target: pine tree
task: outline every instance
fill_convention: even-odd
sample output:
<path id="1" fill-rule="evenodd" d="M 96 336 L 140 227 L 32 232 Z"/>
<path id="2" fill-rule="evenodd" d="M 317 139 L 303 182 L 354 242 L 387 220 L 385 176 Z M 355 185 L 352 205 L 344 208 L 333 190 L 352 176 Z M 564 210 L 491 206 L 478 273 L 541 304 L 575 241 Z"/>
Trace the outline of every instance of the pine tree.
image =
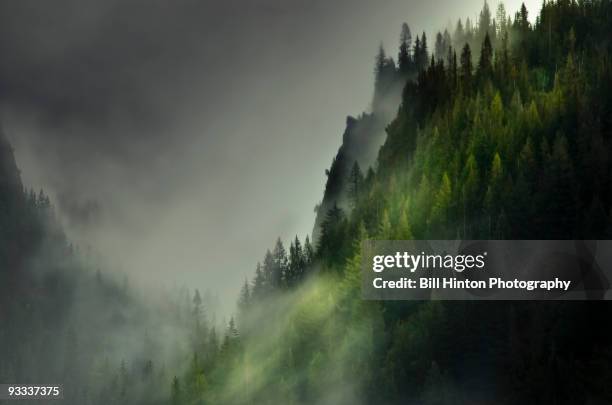
<path id="1" fill-rule="evenodd" d="M 399 222 L 396 234 L 395 239 L 400 240 L 410 240 L 415 238 L 412 233 L 412 229 L 408 219 L 407 209 L 403 209 L 401 213 Z"/>
<path id="2" fill-rule="evenodd" d="M 386 56 L 386 53 L 381 43 L 376 57 L 375 70 L 375 84 L 373 102 L 373 110 L 376 111 L 381 106 L 383 101 L 392 87 L 393 84 L 396 79 L 396 70 L 395 63 L 392 58 Z"/>
<path id="3" fill-rule="evenodd" d="M 364 179 L 362 172 L 357 161 L 355 161 L 353 165 L 349 174 L 348 185 L 348 194 L 351 205 L 354 208 L 357 204 L 361 190 Z"/>
<path id="4" fill-rule="evenodd" d="M 449 210 L 452 199 L 452 188 L 450 179 L 447 173 L 445 172 L 442 177 L 442 181 L 434 199 L 431 216 L 431 223 L 435 225 L 444 225 L 448 222 Z"/>
<path id="5" fill-rule="evenodd" d="M 270 291 L 276 287 L 277 287 L 280 281 L 280 277 L 275 266 L 274 258 L 271 251 L 267 249 L 263 262 L 263 266 L 262 270 L 264 277 L 266 288 L 266 292 Z M 275 279 L 279 276 L 278 280 Z"/>
<path id="6" fill-rule="evenodd" d="M 217 353 L 219 349 L 219 342 L 218 337 L 215 326 L 213 326 L 210 331 L 209 334 L 208 343 L 208 347 L 209 355 L 214 357 Z"/>
<path id="7" fill-rule="evenodd" d="M 425 31 L 423 31 L 421 38 L 420 50 L 417 62 L 417 67 L 419 71 L 424 70 L 427 66 L 429 57 L 428 50 L 427 39 Z"/>
<path id="8" fill-rule="evenodd" d="M 290 247 L 289 261 L 287 274 L 287 278 L 286 282 L 288 287 L 292 287 L 296 285 L 300 282 L 303 277 L 304 272 L 306 263 L 303 250 L 300 242 L 298 237 L 296 236 Z"/>
<path id="9" fill-rule="evenodd" d="M 383 75 L 386 61 L 386 53 L 382 43 L 380 43 L 376 57 L 375 64 L 375 79 L 376 85 L 379 85 Z"/>
<path id="10" fill-rule="evenodd" d="M 530 24 L 528 18 L 528 12 L 526 7 L 524 3 L 522 3 L 519 14 L 518 19 L 518 24 L 521 31 L 522 33 L 527 32 L 530 28 Z"/>
<path id="11" fill-rule="evenodd" d="M 496 70 L 497 76 L 499 81 L 503 83 L 509 75 L 510 69 L 510 63 L 508 45 L 508 40 L 509 36 L 507 30 L 501 34 L 501 49 L 497 51 L 495 60 Z"/>
<path id="12" fill-rule="evenodd" d="M 465 43 L 465 33 L 463 25 L 461 20 L 460 18 L 457 22 L 455 30 L 453 36 L 453 40 L 454 48 L 461 49 L 462 49 Z"/>
<path id="13" fill-rule="evenodd" d="M 455 90 L 458 84 L 458 71 L 457 54 L 455 50 L 453 48 L 452 53 L 452 57 L 450 65 L 449 63 L 450 69 L 450 75 L 449 73 L 450 78 L 451 86 L 452 84 L 451 90 Z M 451 48 L 449 48 L 449 53 L 451 50 Z"/>
<path id="14" fill-rule="evenodd" d="M 238 303 L 237 307 L 238 305 L 239 324 L 243 326 L 248 311 L 251 305 L 251 290 L 250 285 L 247 279 L 245 277 L 245 281 L 241 289 L 239 296 Z"/>
<path id="15" fill-rule="evenodd" d="M 479 22 L 478 26 L 479 32 L 479 38 L 483 38 L 488 35 L 490 35 L 491 23 L 491 14 L 489 6 L 486 0 L 484 2 L 483 8 L 480 13 L 479 18 Z"/>
<path id="16" fill-rule="evenodd" d="M 384 210 L 378 233 L 378 238 L 382 240 L 389 240 L 393 238 L 392 227 L 389 216 L 388 210 Z"/>
<path id="17" fill-rule="evenodd" d="M 196 321 L 196 323 L 199 323 L 201 312 L 202 301 L 201 296 L 198 289 L 196 289 L 194 295 L 192 302 L 193 304 L 193 312 L 194 318 Z"/>
<path id="18" fill-rule="evenodd" d="M 407 23 L 403 23 L 400 36 L 400 43 L 398 57 L 398 66 L 399 70 L 402 75 L 408 75 L 411 71 L 411 55 L 412 37 L 410 29 Z"/>
<path id="19" fill-rule="evenodd" d="M 265 294 L 266 284 L 266 279 L 264 274 L 260 263 L 257 263 L 255 272 L 255 276 L 253 280 L 253 285 L 251 291 L 252 291 L 251 295 L 254 300 L 257 300 L 263 298 Z"/>
<path id="20" fill-rule="evenodd" d="M 451 36 L 448 30 L 449 29 L 445 29 L 443 35 L 443 52 L 446 53 L 450 52 L 449 49 L 453 47 L 453 44 Z"/>
<path id="21" fill-rule="evenodd" d="M 413 53 L 413 61 L 417 72 L 421 70 L 420 65 L 422 57 L 421 42 L 419 35 L 417 35 L 416 38 Z"/>
<path id="22" fill-rule="evenodd" d="M 481 81 L 487 79 L 491 77 L 492 69 L 493 54 L 493 50 L 489 35 L 487 32 L 482 45 L 480 58 L 478 68 L 478 76 Z"/>
<path id="23" fill-rule="evenodd" d="M 314 249 L 310 241 L 310 239 L 308 235 L 307 234 L 304 244 L 304 253 L 305 267 L 310 267 L 313 263 L 315 254 Z"/>
<path id="24" fill-rule="evenodd" d="M 471 86 L 472 80 L 472 73 L 473 69 L 472 62 L 471 52 L 469 44 L 466 43 L 462 51 L 460 59 L 460 65 L 461 63 L 460 72 L 460 76 L 462 87 L 463 92 L 471 92 L 472 88 Z"/>
<path id="25" fill-rule="evenodd" d="M 272 254 L 273 262 L 273 268 L 271 276 L 272 284 L 275 288 L 279 288 L 285 286 L 285 277 L 287 269 L 287 265 L 288 261 L 286 251 L 279 236 L 276 242 L 275 247 Z"/>
<path id="26" fill-rule="evenodd" d="M 467 19 L 466 17 L 465 28 L 465 43 L 470 43 L 473 41 L 474 33 L 474 28 L 472 22 L 469 17 Z"/>
<path id="27" fill-rule="evenodd" d="M 446 50 L 444 46 L 444 42 L 443 37 L 441 32 L 438 32 L 436 36 L 435 51 L 435 60 L 438 61 L 442 61 L 444 58 L 446 54 Z"/>
<path id="28" fill-rule="evenodd" d="M 343 253 L 343 247 L 342 243 L 344 216 L 343 210 L 335 204 L 328 212 L 321 226 L 321 235 L 317 249 L 317 254 L 325 257 L 328 259 L 327 264 L 329 265 L 336 264 L 336 260 L 339 260 Z"/>
<path id="29" fill-rule="evenodd" d="M 507 16 L 505 6 L 503 2 L 499 2 L 496 14 L 497 30 L 497 34 L 498 38 L 503 37 L 507 32 Z"/>

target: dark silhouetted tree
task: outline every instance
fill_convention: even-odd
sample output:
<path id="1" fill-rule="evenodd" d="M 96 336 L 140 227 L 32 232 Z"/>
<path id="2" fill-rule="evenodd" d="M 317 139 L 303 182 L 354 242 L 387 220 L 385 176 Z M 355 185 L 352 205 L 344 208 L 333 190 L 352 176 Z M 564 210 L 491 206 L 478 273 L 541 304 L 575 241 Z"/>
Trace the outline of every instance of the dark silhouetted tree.
<path id="1" fill-rule="evenodd" d="M 412 68 L 411 53 L 412 41 L 412 37 L 410 29 L 407 23 L 403 23 L 402 26 L 400 36 L 400 41 L 398 57 L 398 68 L 401 74 L 405 76 L 412 72 Z"/>

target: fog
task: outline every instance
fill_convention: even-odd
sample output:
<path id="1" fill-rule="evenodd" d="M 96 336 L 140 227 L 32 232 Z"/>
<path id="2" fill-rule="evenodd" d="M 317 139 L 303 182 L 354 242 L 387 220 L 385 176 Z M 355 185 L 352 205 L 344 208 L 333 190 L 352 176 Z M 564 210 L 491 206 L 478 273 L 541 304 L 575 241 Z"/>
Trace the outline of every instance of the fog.
<path id="1" fill-rule="evenodd" d="M 313 208 L 321 197 L 325 180 L 324 172 L 338 148 L 346 117 L 368 109 L 373 87 L 373 59 L 381 40 L 390 54 L 395 55 L 400 24 L 407 20 L 414 35 L 426 29 L 432 45 L 433 29 L 453 25 L 457 17 L 475 17 L 482 6 L 482 0 L 449 1 L 287 0 L 226 1 L 214 0 L 58 0 L 51 2 L 25 0 L 0 3 L 0 111 L 2 124 L 13 145 L 25 185 L 48 191 L 71 237 L 82 247 L 90 246 L 106 266 L 128 273 L 131 283 L 151 289 L 184 284 L 217 293 L 227 312 L 231 311 L 241 284 L 279 235 L 285 240 L 310 233 L 314 217 Z M 506 9 L 513 14 L 521 2 L 506 1 Z M 532 16 L 539 7 L 539 2 L 530 0 L 527 5 Z"/>

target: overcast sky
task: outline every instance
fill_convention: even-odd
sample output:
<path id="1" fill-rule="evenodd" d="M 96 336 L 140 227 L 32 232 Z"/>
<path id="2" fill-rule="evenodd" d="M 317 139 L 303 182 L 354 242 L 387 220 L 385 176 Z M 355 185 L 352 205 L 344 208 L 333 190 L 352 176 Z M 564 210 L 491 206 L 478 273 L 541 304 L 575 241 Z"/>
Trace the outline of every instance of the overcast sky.
<path id="1" fill-rule="evenodd" d="M 322 196 L 326 170 L 339 145 L 346 117 L 367 110 L 372 94 L 373 58 L 380 40 L 394 56 L 400 24 L 407 20 L 414 33 L 443 28 L 459 17 L 477 17 L 482 0 L 241 0 L 1 0 L 0 5 L 0 109 L 2 125 L 13 144 L 25 184 L 46 190 L 52 197 L 73 238 L 83 244 L 92 243 L 97 251 L 129 273 L 131 279 L 156 285 L 175 284 L 214 290 L 227 302 L 233 302 L 237 290 L 278 235 L 285 240 L 299 234 L 302 239 L 313 227 L 313 208 Z M 539 0 L 526 3 L 533 16 L 539 5 Z M 507 8 L 514 13 L 520 2 L 506 1 Z"/>

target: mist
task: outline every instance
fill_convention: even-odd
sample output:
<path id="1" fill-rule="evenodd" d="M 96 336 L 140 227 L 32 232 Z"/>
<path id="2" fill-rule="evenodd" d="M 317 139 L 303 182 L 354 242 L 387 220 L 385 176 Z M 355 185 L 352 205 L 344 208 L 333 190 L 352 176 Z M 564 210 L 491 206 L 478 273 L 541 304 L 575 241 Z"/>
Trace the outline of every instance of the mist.
<path id="1" fill-rule="evenodd" d="M 342 0 L 337 2 L 260 0 L 255 2 L 221 1 L 63 0 L 48 2 L 25 0 L 0 4 L 0 51 L 5 61 L 0 67 L 0 111 L 2 124 L 11 141 L 26 186 L 44 189 L 51 197 L 71 240 L 100 258 L 101 265 L 127 274 L 131 284 L 148 291 L 183 285 L 216 291 L 227 314 L 232 311 L 240 285 L 279 235 L 285 241 L 297 234 L 302 238 L 312 230 L 315 204 L 319 201 L 325 180 L 324 172 L 339 146 L 346 117 L 367 110 L 372 96 L 374 55 L 381 40 L 390 54 L 395 56 L 401 22 L 408 21 L 414 34 L 439 27 L 453 24 L 459 16 L 475 18 L 483 3 L 479 0 L 458 2 L 392 0 L 381 2 Z M 505 7 L 512 12 L 518 8 L 519 1 L 508 1 Z M 527 5 L 532 16 L 540 5 L 532 0 Z"/>

